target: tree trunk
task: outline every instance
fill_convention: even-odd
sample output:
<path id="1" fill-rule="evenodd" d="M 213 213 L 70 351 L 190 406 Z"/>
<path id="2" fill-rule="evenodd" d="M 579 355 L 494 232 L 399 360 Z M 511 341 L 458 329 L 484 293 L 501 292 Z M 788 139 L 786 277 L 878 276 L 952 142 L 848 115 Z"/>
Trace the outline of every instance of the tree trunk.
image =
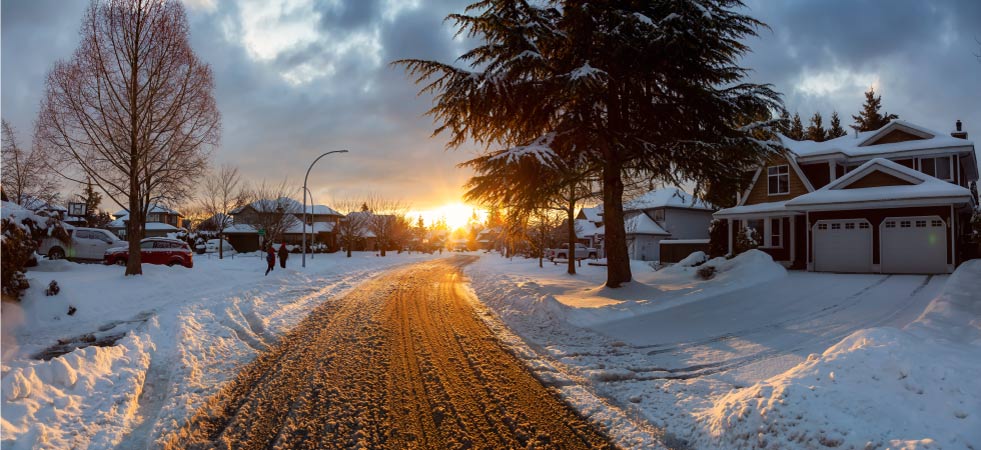
<path id="1" fill-rule="evenodd" d="M 219 233 L 219 260 L 223 259 L 223 242 L 224 242 L 223 238 L 223 234 Z M 205 246 L 206 248 L 207 242 L 207 241 L 206 241 Z"/>
<path id="2" fill-rule="evenodd" d="M 622 199 L 624 187 L 622 177 L 622 164 L 612 148 L 607 147 L 607 162 L 603 170 L 603 189 L 604 211 L 605 241 L 607 264 L 607 281 L 606 286 L 610 288 L 618 288 L 623 283 L 631 281 L 632 277 L 627 248 Z"/>
<path id="3" fill-rule="evenodd" d="M 574 218 L 576 201 L 575 200 L 575 185 L 571 185 L 569 194 L 570 196 L 566 209 L 567 219 L 567 228 L 568 236 L 567 240 L 568 246 L 568 250 L 567 273 L 571 275 L 576 275 L 576 268 L 575 264 L 576 260 L 576 249 L 577 237 L 575 231 L 575 225 Z"/>
<path id="4" fill-rule="evenodd" d="M 140 246 L 141 236 L 141 226 L 139 218 L 142 209 L 139 195 L 131 195 L 129 199 L 129 219 L 127 223 L 128 245 L 128 257 L 125 275 L 141 275 L 142 271 Z M 138 186 L 136 177 L 131 177 L 131 187 L 135 193 Z"/>

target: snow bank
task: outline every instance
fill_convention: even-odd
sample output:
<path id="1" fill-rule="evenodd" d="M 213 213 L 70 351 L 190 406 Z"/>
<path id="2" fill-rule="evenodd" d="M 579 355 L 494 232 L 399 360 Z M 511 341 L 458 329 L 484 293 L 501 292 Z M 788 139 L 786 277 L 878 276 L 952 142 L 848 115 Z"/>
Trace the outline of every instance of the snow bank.
<path id="1" fill-rule="evenodd" d="M 820 355 L 812 354 L 804 362 L 784 373 L 717 398 L 713 407 L 697 415 L 702 431 L 694 446 L 698 448 L 935 448 L 976 448 L 981 442 L 981 385 L 976 381 L 981 369 L 981 276 L 981 260 L 973 260 L 962 265 L 950 278 L 941 295 L 934 300 L 920 317 L 902 330 L 887 327 L 858 330 Z"/>

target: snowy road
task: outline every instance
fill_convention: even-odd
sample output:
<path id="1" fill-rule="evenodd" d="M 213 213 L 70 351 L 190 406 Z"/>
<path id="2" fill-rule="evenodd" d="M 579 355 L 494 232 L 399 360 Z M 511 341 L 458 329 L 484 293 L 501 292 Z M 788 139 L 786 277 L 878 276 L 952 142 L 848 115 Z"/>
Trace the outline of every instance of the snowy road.
<path id="1" fill-rule="evenodd" d="M 474 259 L 463 257 L 412 265 L 370 280 L 343 299 L 321 304 L 277 345 L 250 364 L 168 441 L 169 448 L 486 448 L 608 448 L 608 441 L 544 387 L 500 343 L 474 312 L 459 269 Z"/>

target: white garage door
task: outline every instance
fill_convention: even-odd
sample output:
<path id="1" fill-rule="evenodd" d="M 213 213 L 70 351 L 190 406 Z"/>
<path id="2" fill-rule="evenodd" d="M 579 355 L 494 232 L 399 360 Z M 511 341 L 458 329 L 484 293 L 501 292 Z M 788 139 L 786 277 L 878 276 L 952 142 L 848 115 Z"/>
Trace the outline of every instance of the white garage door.
<path id="1" fill-rule="evenodd" d="M 880 225 L 880 242 L 881 272 L 886 273 L 947 273 L 947 248 L 948 244 L 946 223 L 938 216 L 920 216 L 918 217 L 887 217 Z"/>
<path id="2" fill-rule="evenodd" d="M 863 219 L 848 219 L 846 220 L 824 220 L 816 222 L 813 228 L 814 267 L 816 271 L 837 272 L 856 272 L 863 273 L 872 271 L 872 231 L 869 222 Z"/>

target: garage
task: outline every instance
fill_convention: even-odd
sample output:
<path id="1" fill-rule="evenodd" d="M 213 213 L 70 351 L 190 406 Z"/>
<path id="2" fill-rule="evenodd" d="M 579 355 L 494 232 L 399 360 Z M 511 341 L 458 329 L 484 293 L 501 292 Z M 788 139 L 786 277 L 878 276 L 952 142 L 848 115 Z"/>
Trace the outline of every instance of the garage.
<path id="1" fill-rule="evenodd" d="M 813 227 L 814 270 L 826 272 L 847 272 L 864 273 L 872 271 L 872 230 L 869 222 L 864 219 L 847 219 L 843 220 L 822 220 L 815 223 Z"/>
<path id="2" fill-rule="evenodd" d="M 918 274 L 947 273 L 947 247 L 948 247 L 946 222 L 940 216 L 913 216 L 911 217 L 886 217 L 880 225 L 880 237 L 881 271 L 885 273 L 914 273 Z"/>

